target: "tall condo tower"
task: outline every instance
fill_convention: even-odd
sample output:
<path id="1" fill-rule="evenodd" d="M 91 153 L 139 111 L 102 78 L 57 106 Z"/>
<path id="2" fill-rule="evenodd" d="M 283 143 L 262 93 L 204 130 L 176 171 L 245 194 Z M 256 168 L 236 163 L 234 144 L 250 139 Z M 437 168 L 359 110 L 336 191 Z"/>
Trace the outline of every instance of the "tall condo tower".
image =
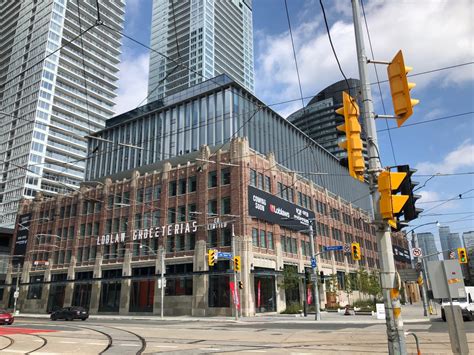
<path id="1" fill-rule="evenodd" d="M 154 0 L 153 7 L 151 42 L 150 67 L 148 93 L 148 102 L 176 93 L 205 80 L 225 73 L 250 92 L 254 93 L 253 40 L 252 11 L 252 0 L 188 0 L 184 1 L 170 0 Z"/>
<path id="2" fill-rule="evenodd" d="M 104 127 L 106 119 L 112 117 L 116 94 L 121 48 L 121 36 L 115 32 L 100 26 L 95 27 L 76 39 L 76 37 L 97 22 L 98 17 L 96 0 L 2 1 L 0 3 L 0 210 L 0 227 L 13 227 L 19 202 L 24 197 L 33 198 L 38 191 L 51 195 L 77 188 L 84 176 L 87 145 L 85 136 Z M 98 3 L 101 19 L 108 25 L 121 31 L 123 27 L 125 0 L 105 0 Z"/>

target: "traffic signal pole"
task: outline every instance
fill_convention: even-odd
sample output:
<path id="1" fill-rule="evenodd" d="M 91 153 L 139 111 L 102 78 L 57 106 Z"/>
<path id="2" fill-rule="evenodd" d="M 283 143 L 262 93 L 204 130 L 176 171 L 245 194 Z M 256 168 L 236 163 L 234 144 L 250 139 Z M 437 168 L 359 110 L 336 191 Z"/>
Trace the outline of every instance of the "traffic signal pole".
<path id="1" fill-rule="evenodd" d="M 429 316 L 429 311 L 427 294 L 426 285 L 423 275 L 423 266 L 422 266 L 419 271 L 419 278 L 421 278 L 421 289 L 423 306 L 424 312 L 424 316 Z M 419 248 L 419 244 L 418 239 L 413 230 L 412 233 L 412 238 L 411 242 L 412 244 L 412 248 Z M 414 255 L 414 260 L 416 266 L 420 261 L 419 257 L 415 256 Z"/>
<path id="2" fill-rule="evenodd" d="M 315 302 L 315 320 L 320 322 L 321 318 L 320 304 L 319 295 L 319 288 L 318 281 L 317 276 L 318 278 L 317 263 L 312 269 L 312 273 L 314 276 L 313 284 L 315 297 L 314 304 Z M 316 260 L 316 256 L 315 249 L 314 239 L 313 220 L 310 220 L 309 223 L 310 248 L 311 255 L 314 260 Z"/>
<path id="3" fill-rule="evenodd" d="M 361 85 L 361 90 L 362 102 L 361 113 L 367 137 L 369 166 L 368 174 L 369 178 L 369 186 L 372 200 L 381 267 L 381 279 L 382 291 L 386 313 L 386 322 L 389 354 L 407 354 L 401 311 L 400 296 L 399 291 L 401 281 L 397 277 L 393 255 L 391 236 L 389 224 L 381 218 L 379 204 L 379 194 L 377 188 L 377 177 L 382 169 L 379 154 L 375 118 L 370 85 L 367 74 L 367 61 L 362 30 L 359 0 L 352 0 L 352 5 L 359 73 Z"/>

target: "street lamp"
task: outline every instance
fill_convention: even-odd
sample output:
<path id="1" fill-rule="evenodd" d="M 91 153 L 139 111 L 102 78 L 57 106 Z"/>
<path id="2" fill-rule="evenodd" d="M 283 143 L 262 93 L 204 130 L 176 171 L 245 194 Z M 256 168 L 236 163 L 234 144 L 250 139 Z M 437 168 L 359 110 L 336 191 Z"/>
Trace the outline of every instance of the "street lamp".
<path id="1" fill-rule="evenodd" d="M 419 272 L 419 277 L 421 277 L 422 283 L 421 288 L 424 313 L 424 317 L 429 315 L 428 299 L 427 296 L 426 283 L 423 281 L 426 279 L 426 275 L 424 275 L 424 271 L 422 267 Z M 418 238 L 414 232 L 416 229 L 424 226 L 436 224 L 439 228 L 440 224 L 437 220 L 433 222 L 428 222 L 417 226 L 411 229 L 407 232 L 405 232 L 405 237 L 407 237 L 407 234 L 411 232 L 411 245 L 412 249 L 419 248 Z M 414 260 L 415 266 L 419 263 L 419 256 L 414 256 Z"/>

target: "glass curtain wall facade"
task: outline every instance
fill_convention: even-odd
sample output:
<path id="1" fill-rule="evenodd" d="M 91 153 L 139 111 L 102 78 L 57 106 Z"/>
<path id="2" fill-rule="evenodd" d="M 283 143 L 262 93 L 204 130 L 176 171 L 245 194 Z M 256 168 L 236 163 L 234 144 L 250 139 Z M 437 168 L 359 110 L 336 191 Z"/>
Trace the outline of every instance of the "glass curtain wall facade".
<path id="1" fill-rule="evenodd" d="M 11 227 L 14 223 L 19 202 L 23 197 L 32 198 L 38 190 L 49 196 L 71 190 L 64 186 L 77 187 L 84 177 L 85 164 L 83 160 L 88 152 L 85 135 L 103 128 L 105 120 L 113 115 L 114 100 L 116 96 L 118 66 L 120 59 L 121 36 L 102 27 L 96 27 L 72 42 L 68 43 L 97 21 L 96 1 L 92 0 L 77 1 L 69 0 L 47 1 L 0 1 L 0 45 L 2 52 L 0 63 L 0 109 L 2 113 L 0 131 L 0 226 Z M 123 0 L 112 0 L 100 8 L 102 17 L 107 18 L 108 25 L 122 31 L 125 5 Z M 61 51 L 51 54 L 63 45 Z"/>
<path id="2" fill-rule="evenodd" d="M 126 142 L 143 148 L 143 150 L 123 146 L 118 148 L 110 143 L 93 140 L 89 142 L 89 150 L 103 153 L 94 155 L 87 163 L 87 180 L 94 180 L 196 151 L 201 145 L 220 146 L 229 142 L 231 138 L 239 136 L 248 138 L 250 147 L 262 154 L 274 153 L 277 162 L 287 168 L 298 172 L 318 185 L 366 210 L 370 209 L 367 185 L 353 179 L 335 157 L 289 122 L 262 104 L 258 99 L 223 74 L 219 77 L 198 85 L 187 91 L 166 100 L 160 100 L 109 120 L 105 129 L 97 133 L 98 137 L 115 142 Z M 304 172 L 312 173 L 305 176 Z M 317 172 L 324 173 L 316 176 Z"/>
<path id="3" fill-rule="evenodd" d="M 217 1 L 213 0 L 193 0 L 185 1 L 155 0 L 153 4 L 151 39 L 151 47 L 157 51 L 151 51 L 150 60 L 150 71 L 148 92 L 150 100 L 155 100 L 178 92 L 214 76 L 226 73 L 252 93 L 254 89 L 252 4 L 250 0 Z"/>

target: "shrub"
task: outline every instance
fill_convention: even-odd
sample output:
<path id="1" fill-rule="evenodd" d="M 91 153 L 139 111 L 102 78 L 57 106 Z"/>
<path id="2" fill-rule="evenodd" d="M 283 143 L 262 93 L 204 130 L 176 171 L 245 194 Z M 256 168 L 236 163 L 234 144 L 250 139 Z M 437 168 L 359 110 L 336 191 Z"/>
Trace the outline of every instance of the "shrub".
<path id="1" fill-rule="evenodd" d="M 280 313 L 282 314 L 297 314 L 301 313 L 302 309 L 302 306 L 298 303 L 291 303 L 289 306 L 288 304 L 285 310 Z"/>

